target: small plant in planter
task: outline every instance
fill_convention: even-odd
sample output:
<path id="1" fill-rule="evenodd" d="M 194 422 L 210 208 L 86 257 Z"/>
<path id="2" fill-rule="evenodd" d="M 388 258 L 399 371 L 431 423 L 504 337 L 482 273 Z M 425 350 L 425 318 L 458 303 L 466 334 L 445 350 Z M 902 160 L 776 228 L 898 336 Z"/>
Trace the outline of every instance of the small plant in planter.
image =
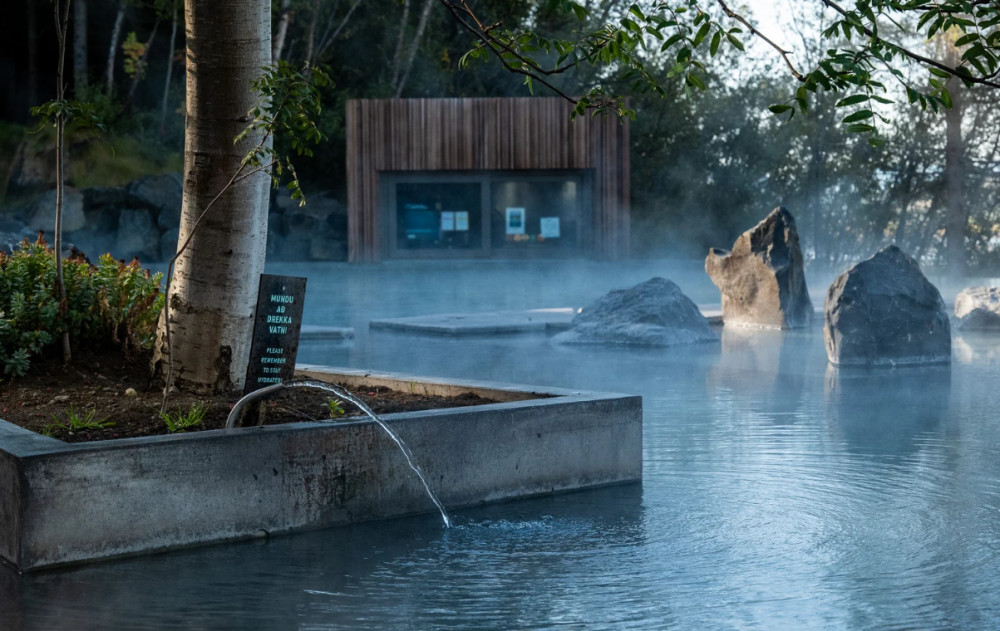
<path id="1" fill-rule="evenodd" d="M 96 419 L 96 410 L 93 409 L 89 410 L 82 416 L 71 406 L 69 410 L 65 413 L 65 420 L 61 419 L 55 413 L 51 416 L 56 422 L 47 426 L 43 431 L 44 435 L 51 436 L 61 430 L 72 432 L 88 430 L 102 429 L 115 426 L 113 422 L 109 422 L 106 418 Z"/>
<path id="2" fill-rule="evenodd" d="M 334 398 L 328 398 L 326 405 L 327 410 L 330 414 L 330 418 L 337 418 L 345 415 L 344 403 L 342 400 Z"/>
<path id="3" fill-rule="evenodd" d="M 166 425 L 170 433 L 181 433 L 198 426 L 202 426 L 207 408 L 199 402 L 192 405 L 187 413 L 182 412 L 179 407 L 175 415 L 168 412 L 159 412 L 160 416 Z"/>

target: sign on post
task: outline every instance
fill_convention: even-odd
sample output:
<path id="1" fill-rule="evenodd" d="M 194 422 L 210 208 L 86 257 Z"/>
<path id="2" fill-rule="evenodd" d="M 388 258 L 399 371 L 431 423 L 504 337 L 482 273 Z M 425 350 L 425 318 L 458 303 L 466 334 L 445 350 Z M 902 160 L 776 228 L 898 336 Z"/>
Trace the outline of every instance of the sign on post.
<path id="1" fill-rule="evenodd" d="M 280 383 L 291 378 L 294 372 L 303 310 L 306 278 L 261 274 L 250 355 L 247 371 L 244 394 L 272 384 Z"/>

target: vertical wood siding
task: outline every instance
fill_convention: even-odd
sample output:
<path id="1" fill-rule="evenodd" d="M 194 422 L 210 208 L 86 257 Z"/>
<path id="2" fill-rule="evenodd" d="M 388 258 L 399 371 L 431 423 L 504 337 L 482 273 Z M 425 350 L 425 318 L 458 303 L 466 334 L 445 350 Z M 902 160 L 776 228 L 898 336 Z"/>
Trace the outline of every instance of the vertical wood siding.
<path id="1" fill-rule="evenodd" d="M 358 262 L 379 261 L 383 255 L 383 228 L 379 205 L 379 171 L 477 171 L 586 169 L 592 171 L 593 191 L 592 227 L 593 242 L 583 244 L 583 248 L 599 258 L 616 259 L 627 256 L 629 241 L 629 150 L 628 123 L 611 116 L 570 120 L 571 105 L 559 98 L 486 98 L 478 99 L 426 99 L 350 100 L 346 106 L 349 260 Z"/>

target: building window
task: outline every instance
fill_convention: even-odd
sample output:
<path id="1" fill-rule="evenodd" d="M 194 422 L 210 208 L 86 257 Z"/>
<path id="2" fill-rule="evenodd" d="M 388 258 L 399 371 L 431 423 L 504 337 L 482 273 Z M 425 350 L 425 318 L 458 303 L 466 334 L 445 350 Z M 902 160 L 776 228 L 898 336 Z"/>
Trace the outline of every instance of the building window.
<path id="1" fill-rule="evenodd" d="M 389 251 L 393 257 L 495 256 L 560 256 L 577 254 L 584 242 L 591 214 L 590 180 L 587 171 L 565 172 L 403 173 L 382 174 L 383 207 L 387 210 Z"/>
<path id="2" fill-rule="evenodd" d="M 395 185 L 396 229 L 396 248 L 400 250 L 441 249 L 478 249 L 482 247 L 481 207 L 482 185 L 477 182 L 443 182 L 400 182 Z"/>
<path id="3" fill-rule="evenodd" d="M 491 183 L 491 244 L 494 249 L 576 250 L 578 243 L 579 224 L 582 205 L 580 186 L 576 179 L 507 179 L 495 178 Z"/>

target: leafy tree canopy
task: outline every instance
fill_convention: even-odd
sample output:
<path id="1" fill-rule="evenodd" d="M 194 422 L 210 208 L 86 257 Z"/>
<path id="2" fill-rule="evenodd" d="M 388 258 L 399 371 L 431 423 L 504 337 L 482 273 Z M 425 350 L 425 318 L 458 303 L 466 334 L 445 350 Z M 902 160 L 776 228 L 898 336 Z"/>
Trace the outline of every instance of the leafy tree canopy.
<path id="1" fill-rule="evenodd" d="M 666 97 L 665 84 L 678 80 L 686 91 L 708 89 L 708 61 L 728 49 L 743 51 L 747 38 L 758 38 L 775 51 L 799 85 L 787 102 L 770 105 L 775 115 L 809 111 L 810 103 L 821 90 L 842 95 L 836 106 L 844 111 L 841 121 L 848 132 L 867 134 L 871 143 L 880 146 L 879 124 L 886 122 L 878 106 L 893 103 L 897 93 L 926 110 L 952 107 L 952 77 L 969 86 L 1000 88 L 1000 4 L 994 0 L 859 0 L 843 4 L 829 0 L 807 0 L 832 11 L 835 18 L 820 33 L 829 46 L 811 67 L 799 67 L 782 44 L 768 38 L 725 0 L 669 0 L 600 5 L 605 19 L 595 28 L 586 28 L 592 21 L 594 9 L 576 0 L 546 0 L 546 10 L 575 15 L 581 27 L 569 37 L 552 37 L 523 24 L 511 28 L 479 12 L 468 0 L 440 0 L 458 21 L 479 40 L 463 61 L 497 59 L 508 70 L 522 76 L 530 88 L 539 83 L 575 102 L 577 116 L 589 110 L 634 116 L 621 95 L 610 91 L 598 80 L 581 96 L 569 95 L 559 85 L 557 77 L 584 64 L 616 71 L 637 91 L 649 91 Z M 948 33 L 961 56 L 938 60 L 917 50 L 922 41 Z M 650 52 L 670 56 L 672 63 L 658 70 L 649 66 Z M 909 71 L 913 65 L 926 70 L 922 77 Z"/>

